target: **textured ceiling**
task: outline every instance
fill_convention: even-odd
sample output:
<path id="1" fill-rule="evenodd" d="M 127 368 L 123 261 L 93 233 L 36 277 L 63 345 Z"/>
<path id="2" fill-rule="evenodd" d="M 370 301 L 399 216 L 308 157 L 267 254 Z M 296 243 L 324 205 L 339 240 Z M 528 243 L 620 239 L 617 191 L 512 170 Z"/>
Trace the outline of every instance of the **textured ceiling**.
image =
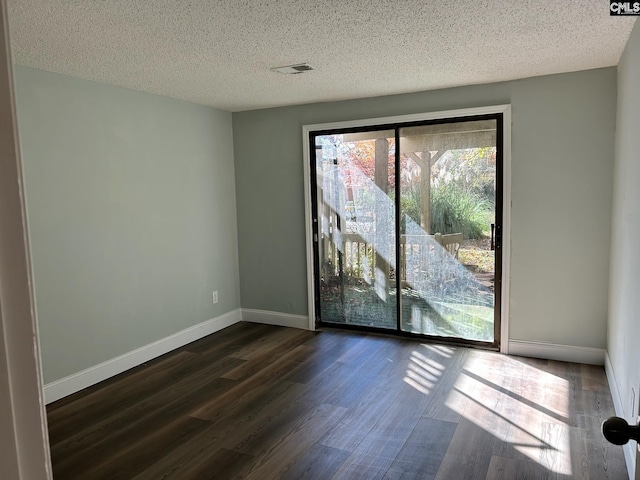
<path id="1" fill-rule="evenodd" d="M 636 17 L 610 17 L 606 0 L 518 0 L 510 2 L 499 0 L 190 0 L 8 0 L 14 63 L 235 111 L 277 106 L 392 94 L 498 81 L 617 65 Z M 271 72 L 270 67 L 308 61 L 317 71 L 289 76 Z"/>

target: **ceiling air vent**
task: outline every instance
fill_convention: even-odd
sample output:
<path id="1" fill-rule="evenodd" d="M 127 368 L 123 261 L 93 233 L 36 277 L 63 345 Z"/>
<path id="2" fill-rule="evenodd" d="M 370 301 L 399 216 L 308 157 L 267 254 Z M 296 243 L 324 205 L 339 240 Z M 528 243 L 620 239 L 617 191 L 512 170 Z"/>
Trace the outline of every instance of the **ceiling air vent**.
<path id="1" fill-rule="evenodd" d="M 313 70 L 315 70 L 315 68 L 306 63 L 302 63 L 298 64 L 290 65 L 275 67 L 273 67 L 269 70 L 276 72 L 284 74 L 298 74 Z"/>

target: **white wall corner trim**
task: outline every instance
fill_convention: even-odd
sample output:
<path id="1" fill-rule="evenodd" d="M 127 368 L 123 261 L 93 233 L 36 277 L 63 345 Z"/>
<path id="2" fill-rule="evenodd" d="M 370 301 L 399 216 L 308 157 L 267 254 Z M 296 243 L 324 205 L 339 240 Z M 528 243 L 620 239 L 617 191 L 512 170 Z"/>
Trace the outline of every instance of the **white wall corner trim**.
<path id="1" fill-rule="evenodd" d="M 625 417 L 622 400 L 610 358 L 607 351 L 605 351 L 605 364 L 604 362 L 605 371 L 612 397 L 616 416 L 623 418 Z M 623 446 L 623 451 L 629 478 L 635 478 L 635 465 L 636 455 L 634 447 L 635 443 L 633 442 L 629 442 Z"/>
<path id="2" fill-rule="evenodd" d="M 169 352 L 241 321 L 242 319 L 241 309 L 236 309 L 227 313 L 188 328 L 169 336 L 84 370 L 48 384 L 44 388 L 46 404 L 50 403 L 79 391 Z"/>
<path id="3" fill-rule="evenodd" d="M 588 364 L 599 365 L 604 365 L 605 359 L 605 350 L 597 348 L 575 346 L 509 339 L 509 354 L 512 355 L 562 361 Z"/>
<path id="4" fill-rule="evenodd" d="M 243 321 L 281 326 L 310 330 L 309 316 L 291 314 L 253 309 L 242 309 L 242 317 Z"/>

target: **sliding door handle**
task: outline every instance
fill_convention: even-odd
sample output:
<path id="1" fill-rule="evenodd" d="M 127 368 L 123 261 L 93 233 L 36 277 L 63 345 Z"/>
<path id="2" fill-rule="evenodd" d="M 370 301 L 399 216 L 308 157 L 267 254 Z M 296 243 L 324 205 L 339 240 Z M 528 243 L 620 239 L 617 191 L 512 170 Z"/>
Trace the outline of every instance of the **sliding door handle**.
<path id="1" fill-rule="evenodd" d="M 491 226 L 491 240 L 490 249 L 495 250 L 501 248 L 502 238 L 501 229 L 501 225 L 497 225 L 492 223 Z"/>
<path id="2" fill-rule="evenodd" d="M 493 222 L 491 225 L 491 233 L 490 250 L 495 250 L 495 225 Z"/>

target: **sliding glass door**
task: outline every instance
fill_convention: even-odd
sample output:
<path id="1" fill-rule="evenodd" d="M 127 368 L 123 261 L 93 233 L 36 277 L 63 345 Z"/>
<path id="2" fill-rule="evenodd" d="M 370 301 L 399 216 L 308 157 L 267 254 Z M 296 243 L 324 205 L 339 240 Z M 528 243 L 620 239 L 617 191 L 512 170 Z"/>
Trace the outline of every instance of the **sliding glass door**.
<path id="1" fill-rule="evenodd" d="M 396 254 L 395 228 L 396 222 L 395 191 L 395 135 L 393 129 L 352 133 L 319 135 L 314 138 L 317 212 L 318 234 L 317 250 L 319 266 L 317 284 L 321 321 L 396 330 L 398 317 L 397 288 L 395 280 Z"/>
<path id="2" fill-rule="evenodd" d="M 496 223 L 496 149 L 497 119 L 481 120 L 400 128 L 401 234 L 400 238 L 402 293 L 402 330 L 412 333 L 459 338 L 490 343 L 494 341 L 496 252 L 495 247 Z"/>
<path id="3" fill-rule="evenodd" d="M 392 331 L 399 334 L 424 336 L 497 346 L 499 341 L 500 305 L 502 189 L 501 114 L 478 117 L 314 132 L 310 133 L 314 243 L 314 270 L 316 317 L 321 324 Z"/>

